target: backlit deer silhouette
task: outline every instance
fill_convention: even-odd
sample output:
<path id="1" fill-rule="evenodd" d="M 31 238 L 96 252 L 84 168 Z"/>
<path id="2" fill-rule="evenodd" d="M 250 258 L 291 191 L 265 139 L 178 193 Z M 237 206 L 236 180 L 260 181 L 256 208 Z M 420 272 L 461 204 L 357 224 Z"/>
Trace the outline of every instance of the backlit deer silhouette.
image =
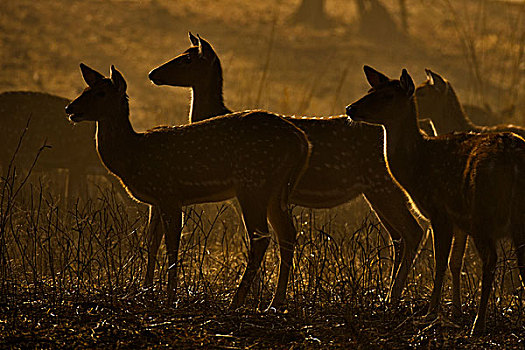
<path id="1" fill-rule="evenodd" d="M 433 121 L 438 133 L 443 134 L 459 131 L 484 133 L 493 132 L 513 132 L 525 138 L 525 128 L 517 126 L 503 124 L 492 126 L 481 126 L 474 124 L 465 112 L 450 82 L 444 79 L 438 74 L 426 68 L 427 80 L 415 89 L 415 93 L 418 110 L 420 116 L 429 117 Z M 449 265 L 451 271 L 453 288 L 453 295 L 452 300 L 454 317 L 459 318 L 461 315 L 461 294 L 460 281 L 463 258 L 467 240 L 467 236 L 464 232 L 458 231 L 454 237 Z"/>
<path id="2" fill-rule="evenodd" d="M 400 80 L 393 80 L 366 65 L 363 69 L 372 88 L 364 97 L 347 107 L 347 115 L 354 120 L 380 124 L 385 127 L 387 156 L 392 174 L 407 191 L 423 214 L 431 221 L 434 237 L 435 279 L 427 316 L 432 318 L 439 309 L 444 275 L 446 270 L 454 228 L 468 233 L 473 240 L 483 263 L 483 272 L 479 307 L 471 334 L 481 334 L 485 329 L 487 304 L 491 291 L 497 259 L 496 241 L 506 236 L 511 236 L 515 245 L 522 282 L 525 286 L 525 139 L 511 133 L 480 134 L 470 133 L 460 133 L 431 137 L 423 135 L 418 128 L 416 106 L 414 99 L 414 84 L 407 71 L 403 70 Z"/>
<path id="3" fill-rule="evenodd" d="M 66 111 L 74 122 L 93 121 L 97 124 L 96 141 L 100 159 L 110 172 L 117 176 L 133 198 L 150 205 L 150 215 L 156 209 L 163 223 L 169 263 L 168 284 L 168 300 L 173 301 L 177 275 L 177 260 L 182 224 L 182 206 L 199 203 L 221 201 L 235 197 L 239 201 L 250 242 L 247 267 L 231 304 L 233 308 L 243 305 L 251 282 L 259 267 L 270 240 L 267 219 L 273 225 L 281 250 L 281 267 L 276 295 L 281 290 L 285 291 L 288 278 L 288 269 L 282 267 L 291 265 L 296 232 L 287 207 L 289 193 L 303 172 L 309 156 L 309 144 L 304 133 L 277 115 L 258 111 L 236 113 L 185 126 L 159 127 L 143 133 L 134 132 L 129 119 L 129 109 L 126 83 L 122 75 L 112 66 L 111 77 L 107 78 L 85 65 L 81 64 L 82 75 L 88 86 L 83 93 L 67 106 Z M 155 233 L 150 228 L 150 235 Z"/>
<path id="4" fill-rule="evenodd" d="M 409 200 L 404 192 L 390 174 L 384 156 L 383 142 L 384 134 L 382 128 L 362 123 L 350 123 L 345 115 L 323 118 L 283 117 L 305 132 L 312 144 L 312 154 L 307 170 L 292 193 L 290 199 L 292 203 L 309 208 L 331 208 L 345 203 L 363 194 L 389 232 L 394 243 L 395 255 L 392 284 L 390 290 L 390 299 L 394 305 L 399 301 L 407 276 L 416 254 L 423 232 L 411 212 Z M 206 40 L 189 34 L 192 45 L 185 52 L 150 72 L 149 77 L 156 85 L 163 85 L 192 87 L 193 94 L 190 121 L 204 120 L 208 118 L 230 112 L 224 105 L 222 91 L 223 84 L 220 60 L 210 44 Z M 284 302 L 283 294 L 279 302 Z"/>
<path id="5" fill-rule="evenodd" d="M 419 115 L 430 118 L 433 122 L 439 135 L 457 131 L 470 131 L 482 133 L 495 132 L 513 132 L 525 138 L 525 128 L 518 126 L 506 124 L 502 124 L 491 126 L 482 126 L 474 124 L 464 110 L 451 84 L 439 75 L 426 68 L 427 80 L 416 88 L 416 100 L 418 107 Z"/>
<path id="6" fill-rule="evenodd" d="M 32 164 L 39 149 L 45 144 L 49 147 L 40 154 L 35 169 L 42 172 L 59 169 L 68 169 L 66 196 L 71 199 L 83 192 L 79 189 L 86 186 L 87 175 L 102 175 L 108 173 L 101 164 L 96 153 L 94 140 L 95 130 L 92 125 L 74 125 L 67 121 L 64 109 L 69 102 L 66 98 L 39 92 L 14 91 L 0 93 L 0 128 L 2 132 L 2 146 L 0 150 L 0 166 L 4 171 L 9 164 L 16 150 L 24 129 L 29 126 L 16 156 L 16 164 L 21 171 L 27 170 Z"/>

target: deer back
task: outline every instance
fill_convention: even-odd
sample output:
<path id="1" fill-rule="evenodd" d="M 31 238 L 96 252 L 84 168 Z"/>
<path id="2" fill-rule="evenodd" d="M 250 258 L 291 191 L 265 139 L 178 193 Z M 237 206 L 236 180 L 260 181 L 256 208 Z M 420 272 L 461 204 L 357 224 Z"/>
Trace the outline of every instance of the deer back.
<path id="1" fill-rule="evenodd" d="M 81 174 L 89 168 L 101 169 L 95 150 L 94 139 L 95 127 L 88 125 L 74 125 L 67 121 L 64 107 L 69 103 L 67 99 L 45 93 L 35 92 L 14 91 L 0 93 L 0 128 L 3 132 L 3 144 L 0 161 L 3 165 L 10 160 L 14 153 L 24 129 L 29 126 L 16 159 L 26 166 L 31 165 L 39 149 L 45 144 L 51 147 L 40 155 L 37 165 L 43 168 L 65 168 L 81 170 Z"/>

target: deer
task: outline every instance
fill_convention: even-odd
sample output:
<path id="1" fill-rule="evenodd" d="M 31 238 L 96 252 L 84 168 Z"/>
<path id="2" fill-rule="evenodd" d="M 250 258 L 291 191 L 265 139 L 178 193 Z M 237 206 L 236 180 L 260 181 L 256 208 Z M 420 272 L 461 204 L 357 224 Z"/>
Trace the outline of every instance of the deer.
<path id="1" fill-rule="evenodd" d="M 447 266 L 454 230 L 460 230 L 468 234 L 474 242 L 482 262 L 481 295 L 476 317 L 471 330 L 471 336 L 485 333 L 487 306 L 492 287 L 497 259 L 496 242 L 502 238 L 510 235 L 516 248 L 518 264 L 522 282 L 525 287 L 525 186 L 525 139 L 513 133 L 456 133 L 431 137 L 420 132 L 417 123 L 418 114 L 414 96 L 415 85 L 405 68 L 399 80 L 390 78 L 369 66 L 364 66 L 364 71 L 371 88 L 366 95 L 346 107 L 346 113 L 352 120 L 381 125 L 385 128 L 387 158 L 392 174 L 409 194 L 422 214 L 430 220 L 433 232 L 435 268 L 434 285 L 426 317 L 430 319 L 436 317 L 440 304 L 443 281 Z"/>
<path id="2" fill-rule="evenodd" d="M 394 248 L 394 261 L 388 299 L 393 306 L 399 303 L 407 277 L 417 253 L 418 247 L 423 236 L 423 230 L 414 217 L 413 208 L 410 200 L 396 181 L 391 176 L 384 156 L 382 128 L 364 123 L 349 123 L 347 116 L 335 116 L 320 118 L 313 118 L 284 116 L 285 120 L 289 121 L 306 133 L 312 145 L 312 154 L 307 168 L 290 197 L 291 203 L 308 208 L 333 208 L 363 195 L 391 236 Z M 166 63 L 152 70 L 149 74 L 150 80 L 157 85 L 192 87 L 192 100 L 189 118 L 190 122 L 205 120 L 232 111 L 224 105 L 222 89 L 223 85 L 222 69 L 219 58 L 211 44 L 201 37 L 188 33 L 192 46 L 182 53 Z M 146 276 L 146 285 L 152 284 L 153 265 Z M 285 300 L 285 290 L 274 302 L 279 307 Z M 156 246 L 152 246 L 152 255 L 156 254 Z"/>
<path id="3" fill-rule="evenodd" d="M 0 166 L 5 172 L 9 165 L 15 152 L 18 169 L 24 171 L 30 168 L 41 146 L 47 146 L 39 156 L 34 170 L 45 172 L 60 169 L 68 169 L 66 190 L 65 196 L 70 200 L 82 193 L 81 188 L 86 188 L 87 180 L 87 175 L 104 175 L 108 172 L 101 166 L 96 153 L 94 140 L 95 128 L 89 125 L 74 125 L 67 121 L 64 108 L 70 101 L 66 98 L 41 92 L 21 91 L 7 91 L 0 94 L 0 128 L 3 134 L 2 148 L 0 150 Z M 22 133 L 27 128 L 19 149 L 17 149 Z"/>
<path id="4" fill-rule="evenodd" d="M 430 118 L 435 125 L 438 134 L 444 134 L 457 131 L 482 133 L 503 132 L 513 132 L 525 138 L 525 127 L 508 124 L 501 124 L 490 126 L 482 126 L 474 124 L 465 111 L 455 91 L 450 83 L 440 75 L 429 69 L 425 69 L 427 80 L 416 88 L 416 99 L 420 115 Z"/>
<path id="5" fill-rule="evenodd" d="M 435 125 L 437 134 L 446 134 L 457 131 L 464 132 L 489 133 L 490 132 L 512 132 L 525 138 L 525 128 L 519 126 L 503 124 L 492 126 L 481 126 L 474 124 L 464 110 L 455 91 L 450 83 L 440 75 L 429 69 L 425 69 L 427 80 L 416 88 L 415 93 L 419 114 L 421 116 L 429 117 Z M 455 318 L 461 318 L 462 314 L 461 289 L 461 283 L 460 279 L 463 262 L 463 258 L 467 241 L 467 235 L 463 232 L 459 231 L 454 236 L 450 261 L 449 266 L 452 277 L 452 296 L 453 314 Z"/>
<path id="6" fill-rule="evenodd" d="M 280 249 L 281 267 L 292 263 L 292 255 L 296 234 L 293 222 L 287 207 L 289 194 L 303 173 L 310 154 L 309 143 L 305 133 L 275 114 L 259 111 L 239 112 L 188 125 L 174 126 L 160 126 L 142 133 L 135 132 L 129 120 L 129 107 L 126 81 L 120 72 L 112 65 L 109 78 L 81 63 L 80 68 L 84 80 L 88 87 L 65 108 L 70 120 L 76 123 L 85 121 L 96 122 L 96 148 L 102 164 L 120 181 L 131 197 L 150 206 L 150 217 L 157 212 L 163 225 L 169 265 L 168 280 L 168 302 L 173 302 L 177 281 L 177 259 L 182 227 L 182 206 L 207 202 L 215 202 L 236 198 L 240 205 L 244 224 L 249 237 L 248 262 L 230 307 L 234 309 L 243 305 L 251 283 L 259 267 L 270 241 L 268 219 L 275 230 Z M 278 288 L 285 289 L 288 279 L 288 269 L 282 268 L 279 273 Z"/>

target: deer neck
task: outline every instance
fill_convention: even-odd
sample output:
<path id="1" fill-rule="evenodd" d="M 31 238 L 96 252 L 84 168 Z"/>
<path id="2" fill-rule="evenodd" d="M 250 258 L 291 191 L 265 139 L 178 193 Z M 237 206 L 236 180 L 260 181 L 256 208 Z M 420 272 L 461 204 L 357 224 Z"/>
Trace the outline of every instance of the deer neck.
<path id="1" fill-rule="evenodd" d="M 417 112 L 415 104 L 412 98 L 409 103 L 400 110 L 396 111 L 396 116 L 403 119 L 385 125 L 386 137 L 386 141 L 385 145 L 386 149 L 385 153 L 390 164 L 393 168 L 394 173 L 398 170 L 406 171 L 408 164 L 413 164 L 418 161 L 418 152 L 422 147 L 420 146 L 424 143 L 424 138 L 417 123 Z"/>
<path id="2" fill-rule="evenodd" d="M 447 126 L 445 130 L 440 130 L 439 133 L 447 133 L 457 131 L 468 131 L 475 130 L 477 128 L 464 111 L 455 92 L 449 84 L 448 88 L 446 106 L 444 113 L 445 115 L 445 120 L 449 121 Z"/>
<path id="3" fill-rule="evenodd" d="M 190 115 L 190 122 L 194 122 L 204 120 L 216 116 L 226 114 L 231 112 L 224 104 L 222 88 L 222 77 L 219 75 L 210 79 L 206 79 L 205 83 L 192 86 L 192 101 Z"/>
<path id="4" fill-rule="evenodd" d="M 119 176 L 126 171 L 127 166 L 135 160 L 132 155 L 134 152 L 135 144 L 139 135 L 134 130 L 129 120 L 129 107 L 127 101 L 114 112 L 97 122 L 96 139 L 97 150 L 103 162 L 109 170 Z"/>

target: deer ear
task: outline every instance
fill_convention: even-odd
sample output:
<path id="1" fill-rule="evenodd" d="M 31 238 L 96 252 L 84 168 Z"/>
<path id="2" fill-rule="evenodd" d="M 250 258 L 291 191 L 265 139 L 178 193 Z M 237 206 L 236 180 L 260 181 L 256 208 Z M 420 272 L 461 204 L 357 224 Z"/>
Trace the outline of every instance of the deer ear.
<path id="1" fill-rule="evenodd" d="M 113 66 L 115 65 L 111 65 L 110 72 L 110 77 L 113 84 L 118 90 L 118 91 L 122 93 L 126 93 L 127 85 L 125 80 L 121 73 Z"/>
<path id="2" fill-rule="evenodd" d="M 429 85 L 434 85 L 434 81 L 432 77 L 432 71 L 430 69 L 426 68 L 425 67 L 425 72 Z"/>
<path id="3" fill-rule="evenodd" d="M 93 86 L 94 83 L 105 78 L 102 74 L 94 70 L 86 65 L 82 63 L 80 63 L 80 67 L 82 75 L 84 79 L 88 86 Z"/>
<path id="4" fill-rule="evenodd" d="M 447 82 L 438 74 L 434 72 L 429 69 L 426 69 L 427 77 L 430 77 L 436 89 L 441 92 L 445 92 L 447 88 Z"/>
<path id="5" fill-rule="evenodd" d="M 199 51 L 201 55 L 208 58 L 212 58 L 216 57 L 216 54 L 211 44 L 204 39 L 197 35 L 198 36 L 199 44 Z"/>
<path id="6" fill-rule="evenodd" d="M 190 32 L 188 32 L 189 38 L 190 41 L 193 46 L 199 46 L 199 39 Z"/>
<path id="7" fill-rule="evenodd" d="M 387 76 L 371 67 L 367 65 L 366 64 L 363 68 L 364 71 L 367 79 L 369 83 L 372 87 L 375 87 L 390 80 Z"/>
<path id="8" fill-rule="evenodd" d="M 400 82 L 401 86 L 409 97 L 413 95 L 414 94 L 415 86 L 413 81 L 411 77 L 408 73 L 406 69 L 402 69 L 402 74 L 400 78 Z"/>

